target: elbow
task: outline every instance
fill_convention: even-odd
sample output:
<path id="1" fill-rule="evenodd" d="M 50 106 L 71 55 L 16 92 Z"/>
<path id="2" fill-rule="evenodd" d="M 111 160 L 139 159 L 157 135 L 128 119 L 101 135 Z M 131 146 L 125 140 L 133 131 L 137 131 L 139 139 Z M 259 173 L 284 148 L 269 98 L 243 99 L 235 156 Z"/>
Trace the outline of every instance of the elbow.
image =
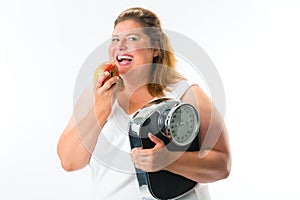
<path id="1" fill-rule="evenodd" d="M 63 163 L 64 162 L 61 162 L 61 166 L 65 171 L 70 172 L 77 170 L 73 168 L 72 165 Z"/>
<path id="2" fill-rule="evenodd" d="M 74 171 L 74 169 L 71 163 L 72 162 L 67 161 L 67 159 L 65 159 L 61 156 L 58 154 L 60 160 L 60 164 L 63 169 L 68 172 Z"/>
<path id="3" fill-rule="evenodd" d="M 89 163 L 90 159 L 90 154 L 86 152 L 77 152 L 75 149 L 75 153 L 60 147 L 61 146 L 58 146 L 57 151 L 58 156 L 60 160 L 61 167 L 66 171 L 69 172 L 78 170 L 84 168 Z"/>
<path id="4" fill-rule="evenodd" d="M 68 172 L 70 172 L 78 170 L 84 167 L 85 165 L 81 163 L 77 163 L 73 161 L 70 159 L 66 159 L 66 158 L 64 159 L 60 157 L 60 162 L 61 166 L 63 169 L 64 170 Z"/>
<path id="5" fill-rule="evenodd" d="M 211 172 L 210 174 L 206 174 L 206 176 L 205 176 L 200 177 L 199 175 L 199 180 L 195 180 L 198 182 L 205 183 L 211 183 L 215 182 L 228 178 L 228 177 L 230 174 L 230 170 L 226 168 L 222 169 L 216 169 L 212 171 Z"/>
<path id="6" fill-rule="evenodd" d="M 70 172 L 78 170 L 83 168 L 89 163 L 89 159 L 78 159 L 77 157 L 73 157 L 69 155 L 60 154 L 58 151 L 58 154 L 60 161 L 61 166 L 65 171 Z"/>
<path id="7" fill-rule="evenodd" d="M 198 177 L 193 179 L 195 182 L 204 183 L 211 183 L 215 182 L 228 178 L 230 174 L 231 169 L 230 164 L 226 164 L 228 165 L 219 165 L 219 166 L 215 168 L 211 168 L 203 173 L 203 171 L 195 177 Z"/>
<path id="8" fill-rule="evenodd" d="M 228 178 L 230 174 L 231 170 L 231 161 L 230 156 L 225 156 L 221 159 L 220 159 L 218 164 L 214 166 L 216 167 L 214 168 L 210 168 L 212 169 L 209 174 L 206 181 L 204 181 L 208 183 L 210 182 L 214 182 Z"/>
<path id="9" fill-rule="evenodd" d="M 225 159 L 224 157 L 222 164 L 220 164 L 220 165 L 217 171 L 219 171 L 216 174 L 214 182 L 215 181 L 217 181 L 225 179 L 229 177 L 231 170 L 231 161 L 230 156 L 226 157 Z"/>
<path id="10" fill-rule="evenodd" d="M 63 169 L 68 172 L 70 172 L 76 170 L 75 168 L 74 170 L 74 167 L 69 157 L 68 159 L 68 156 L 64 155 L 59 149 L 58 147 L 57 152 L 58 156 L 60 160 L 60 164 Z"/>
<path id="11" fill-rule="evenodd" d="M 230 167 L 224 167 L 221 171 L 220 169 L 219 175 L 216 179 L 216 181 L 225 179 L 229 177 L 231 169 L 230 171 Z"/>

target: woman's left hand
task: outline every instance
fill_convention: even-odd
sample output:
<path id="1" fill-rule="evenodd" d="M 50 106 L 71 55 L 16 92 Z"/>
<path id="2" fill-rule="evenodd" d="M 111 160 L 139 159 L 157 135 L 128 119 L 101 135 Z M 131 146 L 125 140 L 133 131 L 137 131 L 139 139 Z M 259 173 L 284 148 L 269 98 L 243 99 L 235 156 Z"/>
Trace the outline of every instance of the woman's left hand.
<path id="1" fill-rule="evenodd" d="M 148 135 L 150 139 L 155 145 L 153 148 L 149 149 L 142 149 L 141 147 L 132 149 L 131 156 L 131 158 L 134 163 L 136 168 L 140 169 L 147 172 L 155 172 L 163 169 L 167 166 L 172 163 L 171 153 L 166 147 L 166 146 L 163 141 L 159 138 L 150 133 Z"/>

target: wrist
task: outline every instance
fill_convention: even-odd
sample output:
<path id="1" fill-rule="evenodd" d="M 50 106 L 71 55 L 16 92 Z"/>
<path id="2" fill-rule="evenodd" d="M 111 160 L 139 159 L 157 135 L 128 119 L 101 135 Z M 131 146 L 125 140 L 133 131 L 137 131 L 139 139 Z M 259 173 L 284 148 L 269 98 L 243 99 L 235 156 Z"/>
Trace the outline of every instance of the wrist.
<path id="1" fill-rule="evenodd" d="M 164 170 L 169 171 L 173 172 L 172 171 L 172 168 L 173 170 L 175 166 L 176 168 L 176 164 L 179 158 L 182 156 L 183 152 L 175 152 L 169 151 L 168 160 L 167 164 L 164 168 Z"/>
<path id="2" fill-rule="evenodd" d="M 94 114 L 99 125 L 102 127 L 106 121 L 110 114 L 110 110 L 109 109 L 101 110 L 99 109 L 95 106 L 93 110 Z"/>

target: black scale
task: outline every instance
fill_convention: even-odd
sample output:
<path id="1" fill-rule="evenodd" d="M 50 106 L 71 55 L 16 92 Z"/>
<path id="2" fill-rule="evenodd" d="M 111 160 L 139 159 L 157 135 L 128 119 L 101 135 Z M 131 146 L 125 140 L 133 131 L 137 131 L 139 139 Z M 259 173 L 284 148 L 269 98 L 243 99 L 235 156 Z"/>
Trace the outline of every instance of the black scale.
<path id="1" fill-rule="evenodd" d="M 153 148 L 155 144 L 149 139 L 148 134 L 150 132 L 164 141 L 169 151 L 200 151 L 199 136 L 200 119 L 197 110 L 191 105 L 180 101 L 167 98 L 163 98 L 152 101 L 141 109 L 134 115 L 129 123 L 129 136 L 131 148 L 140 147 L 146 149 Z M 176 199 L 183 196 L 193 189 L 197 182 L 176 174 L 163 170 L 156 172 L 145 172 L 136 168 L 136 172 L 140 188 L 141 186 L 146 186 L 154 199 L 160 199 L 164 200 L 169 199 Z"/>

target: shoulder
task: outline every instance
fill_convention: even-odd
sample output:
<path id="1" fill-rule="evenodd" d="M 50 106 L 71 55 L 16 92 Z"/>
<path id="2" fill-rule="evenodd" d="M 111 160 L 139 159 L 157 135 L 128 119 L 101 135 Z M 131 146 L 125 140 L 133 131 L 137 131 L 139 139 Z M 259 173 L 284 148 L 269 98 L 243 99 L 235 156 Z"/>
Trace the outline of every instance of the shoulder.
<path id="1" fill-rule="evenodd" d="M 207 94 L 204 91 L 199 85 L 200 84 L 189 83 L 189 82 L 185 80 L 181 80 L 176 83 L 169 86 L 166 88 L 170 91 L 165 92 L 167 98 L 168 97 L 172 97 L 176 99 L 179 99 L 184 102 L 192 104 L 199 105 L 201 101 L 202 106 L 203 105 L 210 105 L 211 103 L 211 101 Z"/>
<path id="2" fill-rule="evenodd" d="M 199 85 L 195 84 L 192 85 L 190 85 L 190 86 L 186 91 L 181 98 L 181 101 L 192 104 L 195 107 L 202 111 L 212 110 L 212 102 L 208 95 L 207 95 Z"/>
<path id="3" fill-rule="evenodd" d="M 181 80 L 177 82 L 168 86 L 166 89 L 165 94 L 166 97 L 171 97 L 177 99 L 181 99 L 182 95 L 183 96 L 190 86 L 188 82 L 185 80 Z"/>

